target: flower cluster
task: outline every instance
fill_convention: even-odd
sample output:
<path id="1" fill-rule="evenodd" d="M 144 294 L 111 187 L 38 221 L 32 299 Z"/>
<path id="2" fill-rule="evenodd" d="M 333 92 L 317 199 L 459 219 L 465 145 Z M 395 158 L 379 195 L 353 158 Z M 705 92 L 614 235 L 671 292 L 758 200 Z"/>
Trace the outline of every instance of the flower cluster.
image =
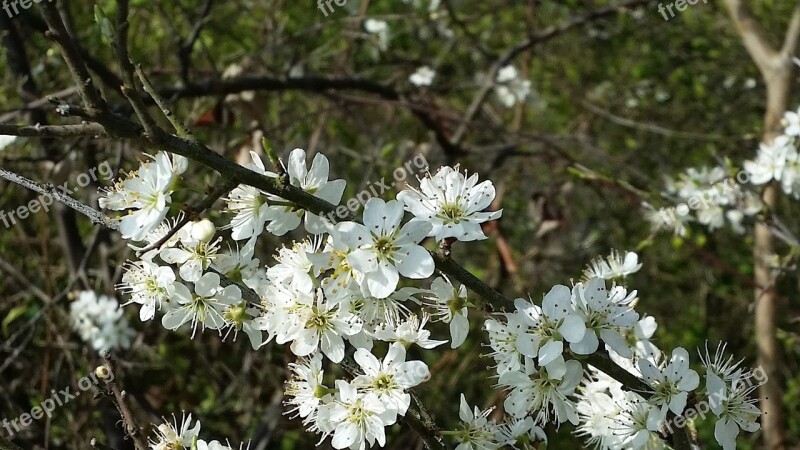
<path id="1" fill-rule="evenodd" d="M 740 367 L 741 361 L 734 363 L 733 358 L 724 356 L 725 344 L 720 344 L 713 356 L 707 351 L 700 355 L 705 370 L 705 397 L 687 409 L 687 393 L 700 385 L 700 376 L 688 366 L 688 352 L 681 348 L 676 348 L 668 362 L 660 354 L 639 360 L 638 371 L 652 389 L 636 392 L 626 389 L 621 383 L 590 365 L 590 377 L 585 379 L 578 395 L 577 411 L 581 422 L 575 433 L 597 448 L 610 449 L 643 449 L 652 450 L 668 448 L 659 436 L 677 431 L 687 420 L 696 418 L 703 419 L 710 410 L 715 416 L 715 438 L 724 450 L 736 449 L 736 439 L 741 429 L 752 433 L 760 428 L 757 420 L 760 415 L 753 392 L 765 380 L 759 371 L 749 371 Z"/>
<path id="2" fill-rule="evenodd" d="M 574 401 L 570 399 L 582 379 L 583 369 L 579 361 L 565 359 L 565 350 L 578 355 L 589 355 L 598 351 L 601 339 L 609 350 L 625 358 L 634 356 L 626 337 L 634 335 L 634 327 L 639 318 L 631 305 L 636 297 L 636 291 L 629 294 L 622 286 L 614 286 L 608 292 L 603 279 L 591 278 L 588 282 L 576 284 L 572 289 L 562 285 L 555 286 L 545 295 L 541 307 L 524 299 L 516 299 L 514 312 L 502 314 L 485 322 L 493 352 L 489 354 L 495 359 L 499 385 L 510 391 L 505 402 L 505 409 L 516 419 L 533 418 L 538 425 L 552 422 L 558 425 L 567 421 L 577 425 L 578 419 Z"/>
<path id="3" fill-rule="evenodd" d="M 146 322 L 161 314 L 161 324 L 168 329 L 214 330 L 224 337 L 244 330 L 254 350 L 271 341 L 288 346 L 300 360 L 290 366 L 295 377 L 287 384 L 287 404 L 312 430 L 331 437 L 335 448 L 358 448 L 384 442 L 384 428 L 395 423 L 410 407 L 409 389 L 430 378 L 427 366 L 421 361 L 406 361 L 406 351 L 414 346 L 428 350 L 448 341 L 432 339 L 425 327 L 430 319 L 449 324 L 451 348 L 459 347 L 469 332 L 469 302 L 465 286 L 457 286 L 444 276 L 435 278 L 428 289 L 401 286 L 402 279 L 421 280 L 434 276 L 434 259 L 422 242 L 428 238 L 470 241 L 486 238 L 480 224 L 500 217 L 501 211 L 487 212 L 496 194 L 490 181 L 479 182 L 477 175 L 468 176 L 457 168 L 444 167 L 420 180 L 419 188 L 401 191 L 394 200 L 372 198 L 365 204 L 362 221 L 345 221 L 335 224 L 274 195 L 246 185 L 236 186 L 225 200 L 231 221 L 219 229 L 228 230 L 233 241 L 225 251 L 216 226 L 206 219 L 187 223 L 182 216 L 167 218 L 168 201 L 146 204 L 157 223 L 148 223 L 129 236 L 140 259 L 127 262 L 119 290 L 130 295 L 128 303 L 140 305 L 139 318 Z M 282 178 L 267 170 L 257 153 L 246 167 L 262 175 L 289 184 L 334 205 L 340 201 L 345 187 L 343 180 L 329 180 L 327 157 L 317 153 L 309 169 L 303 149 L 292 150 Z M 280 236 L 298 228 L 302 222 L 308 237 L 277 249 L 274 265 L 265 267 L 253 254 L 258 237 L 265 231 Z M 108 192 L 103 205 L 114 210 L 114 198 L 135 198 L 129 181 L 135 178 L 137 185 L 158 186 L 163 200 L 171 193 L 157 171 L 139 169 Z M 348 345 L 356 349 L 354 358 L 362 370 L 350 380 L 338 379 L 323 385 L 323 359 L 336 363 L 345 362 Z M 371 352 L 374 340 L 390 343 L 382 363 Z M 171 159 L 161 152 L 155 159 L 164 164 Z M 175 441 L 165 430 L 162 441 Z M 181 172 L 171 170 L 172 178 Z"/>
<path id="4" fill-rule="evenodd" d="M 633 309 L 637 293 L 616 285 L 607 290 L 605 280 L 592 276 L 585 282 L 577 283 L 571 288 L 559 285 L 554 287 L 545 295 L 541 306 L 524 299 L 516 299 L 514 311 L 497 314 L 486 321 L 485 327 L 489 336 L 490 357 L 495 361 L 499 386 L 507 391 L 504 408 L 514 421 L 530 420 L 536 426 L 569 422 L 577 426 L 576 433 L 597 449 L 656 449 L 667 448 L 660 436 L 674 432 L 674 418 L 690 415 L 689 395 L 700 387 L 700 375 L 690 368 L 688 351 L 678 347 L 667 356 L 650 341 L 656 329 L 656 324 L 652 317 L 640 317 Z M 744 372 L 718 351 L 715 356 L 702 358 L 707 369 L 706 389 L 712 402 L 710 408 L 717 417 L 717 439 L 727 449 L 741 429 L 751 431 L 757 429 L 756 419 L 760 415 L 749 396 L 756 387 L 742 381 L 752 376 L 752 372 Z M 599 351 L 607 353 L 612 362 L 638 379 L 642 386 L 625 386 L 605 373 L 590 365 L 588 378 L 584 378 L 582 359 Z M 626 265 L 615 252 L 608 260 L 597 259 L 586 275 L 607 274 L 609 278 L 622 277 L 639 269 L 636 253 L 628 253 Z"/>
<path id="5" fill-rule="evenodd" d="M 734 176 L 735 170 L 727 164 L 724 166 L 689 168 L 676 179 L 668 178 L 665 196 L 674 200 L 679 206 L 669 210 L 653 211 L 649 216 L 654 228 L 673 228 L 676 234 L 683 235 L 685 231 L 685 224 L 695 221 L 705 226 L 711 231 L 722 228 L 728 223 L 736 233 L 744 233 L 743 221 L 747 217 L 751 217 L 761 211 L 763 205 L 756 193 L 743 189 L 739 182 L 741 172 Z"/>
<path id="6" fill-rule="evenodd" d="M 772 181 L 780 183 L 782 189 L 787 195 L 791 195 L 796 199 L 800 199 L 800 152 L 798 152 L 798 138 L 800 138 L 800 111 L 787 111 L 784 116 L 783 121 L 784 128 L 781 134 L 768 143 L 761 143 L 755 160 L 749 160 L 744 163 L 744 168 L 751 175 L 750 182 L 756 185 L 762 185 Z"/>
<path id="7" fill-rule="evenodd" d="M 142 322 L 159 316 L 166 329 L 212 330 L 225 337 L 244 331 L 255 350 L 269 342 L 287 345 L 297 360 L 289 365 L 292 376 L 286 385 L 285 402 L 289 413 L 301 418 L 308 430 L 322 435 L 335 449 L 362 449 L 386 443 L 386 429 L 408 413 L 412 405 L 411 389 L 431 378 L 428 366 L 422 360 L 407 360 L 407 356 L 445 344 L 425 328 L 430 320 L 448 324 L 451 349 L 463 345 L 470 330 L 470 311 L 476 309 L 463 285 L 454 284 L 445 274 L 436 274 L 435 258 L 425 246 L 428 238 L 447 246 L 454 242 L 486 239 L 482 224 L 499 218 L 502 211 L 489 211 L 495 198 L 495 186 L 455 167 L 443 167 L 391 199 L 370 198 L 365 204 L 362 221 L 349 220 L 336 223 L 277 196 L 244 184 L 236 187 L 225 200 L 230 221 L 219 230 L 230 230 L 231 241 L 222 249 L 223 236 L 210 220 L 185 221 L 182 216 L 167 218 L 169 197 L 185 165 L 161 152 L 152 161 L 116 184 L 101 202 L 110 209 L 127 211 L 138 218 L 124 228 L 139 259 L 127 262 L 119 290 L 130 295 L 129 304 L 137 304 Z M 612 253 L 608 258 L 593 260 L 579 284 L 553 286 L 539 304 L 523 298 L 515 299 L 513 311 L 491 314 L 485 323 L 498 386 L 506 391 L 502 420 L 489 419 L 490 410 L 469 407 L 462 393 L 459 413 L 462 423 L 457 429 L 443 432 L 457 441 L 457 450 L 511 448 L 526 449 L 546 439 L 542 427 L 570 422 L 591 442 L 604 448 L 660 448 L 660 438 L 672 417 L 684 414 L 691 393 L 699 387 L 700 377 L 690 368 L 687 351 L 678 347 L 667 357 L 650 341 L 657 327 L 653 319 L 636 313 L 637 293 L 615 283 L 641 269 L 637 253 Z M 718 438 L 727 448 L 739 429 L 753 430 L 757 415 L 742 381 L 751 375 L 719 356 L 707 359 L 706 391 L 725 401 L 711 409 L 718 418 Z M 318 153 L 308 168 L 304 150 L 294 149 L 279 176 L 269 171 L 255 152 L 247 168 L 279 183 L 287 183 L 334 206 L 342 199 L 344 180 L 330 180 L 328 158 Z M 190 427 L 190 419 L 160 426 L 153 450 L 191 448 L 218 450 L 229 446 L 198 440 L 199 424 Z M 302 225 L 307 235 L 276 250 L 273 264 L 265 267 L 254 255 L 258 237 L 265 231 L 280 237 Z M 598 353 L 639 379 L 640 386 L 623 386 L 594 368 L 590 380 L 584 380 L 584 361 Z M 350 377 L 335 379 L 325 375 L 326 360 L 343 365 Z M 408 281 L 432 279 L 425 287 L 404 286 Z M 380 360 L 372 350 L 388 348 Z M 713 176 L 695 176 L 710 181 Z"/>
<path id="8" fill-rule="evenodd" d="M 92 346 L 94 350 L 99 351 L 130 347 L 132 339 L 135 334 L 133 330 L 129 325 L 117 300 L 104 295 L 98 296 L 94 291 L 82 291 L 77 293 L 77 297 L 70 305 L 70 319 L 73 329 L 77 331 L 82 340 Z"/>
<path id="9" fill-rule="evenodd" d="M 382 362 L 378 360 L 369 350 L 360 347 L 353 356 L 362 371 L 351 381 L 336 379 L 332 389 L 325 385 L 322 358 L 319 353 L 290 365 L 293 376 L 287 383 L 285 402 L 295 416 L 301 417 L 309 430 L 322 433 L 324 438 L 332 434 L 331 445 L 337 449 L 350 448 L 355 449 L 364 448 L 366 441 L 371 447 L 376 442 L 382 447 L 385 442 L 385 427 L 393 424 L 408 411 L 411 403 L 409 389 L 429 379 L 430 375 L 427 365 L 420 361 L 406 361 L 406 349 L 401 343 L 392 343 Z"/>

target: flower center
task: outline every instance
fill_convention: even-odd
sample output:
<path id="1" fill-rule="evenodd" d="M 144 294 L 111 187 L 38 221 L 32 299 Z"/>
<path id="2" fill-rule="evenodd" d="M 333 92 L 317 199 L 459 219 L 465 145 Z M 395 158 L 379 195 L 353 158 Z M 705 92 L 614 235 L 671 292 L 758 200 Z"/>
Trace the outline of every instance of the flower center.
<path id="1" fill-rule="evenodd" d="M 395 249 L 393 240 L 387 237 L 380 237 L 374 244 L 375 248 L 378 254 L 387 258 Z"/>
<path id="2" fill-rule="evenodd" d="M 389 374 L 382 374 L 376 378 L 373 382 L 373 386 L 377 391 L 382 392 L 387 392 L 393 389 L 394 385 L 395 385 L 393 376 Z"/>
<path id="3" fill-rule="evenodd" d="M 448 203 L 441 206 L 440 211 L 440 215 L 444 218 L 456 223 L 459 223 L 460 219 L 464 216 L 464 212 L 462 208 L 456 203 Z"/>

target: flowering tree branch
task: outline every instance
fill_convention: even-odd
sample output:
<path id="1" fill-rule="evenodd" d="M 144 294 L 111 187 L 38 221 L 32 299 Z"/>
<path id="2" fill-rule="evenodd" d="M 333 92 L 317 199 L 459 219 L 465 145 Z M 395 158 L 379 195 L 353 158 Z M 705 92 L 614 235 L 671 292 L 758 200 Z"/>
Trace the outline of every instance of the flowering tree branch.
<path id="1" fill-rule="evenodd" d="M 293 374 L 286 387 L 286 402 L 309 429 L 333 436 L 332 445 L 338 449 L 375 441 L 383 445 L 386 427 L 404 419 L 430 448 L 445 449 L 443 435 L 458 436 L 459 443 L 488 448 L 546 439 L 539 425 L 579 421 L 578 384 L 593 382 L 583 376 L 586 366 L 611 389 L 618 384 L 626 406 L 617 413 L 631 419 L 624 442 L 654 438 L 664 422 L 686 413 L 687 397 L 699 389 L 699 375 L 690 368 L 687 350 L 677 347 L 668 358 L 648 341 L 656 325 L 634 311 L 636 294 L 617 284 L 607 291 L 606 280 L 618 280 L 642 266 L 618 257 L 571 287 L 555 285 L 539 305 L 521 298 L 513 301 L 454 261 L 449 253 L 452 242 L 486 239 L 481 225 L 500 218 L 493 184 L 448 166 L 424 177 L 419 188 L 404 189 L 389 203 L 377 197 L 365 202 L 363 220 L 355 220 L 351 213 L 335 226 L 318 216 L 337 211 L 345 186 L 344 180 L 328 180 L 328 159 L 317 153 L 309 170 L 304 149 L 293 150 L 286 166 L 268 151 L 278 174 L 269 172 L 256 154 L 246 167 L 218 154 L 194 137 L 173 113 L 161 92 L 128 54 L 128 0 L 117 2 L 115 27 L 98 7 L 95 15 L 103 37 L 112 45 L 121 73 L 119 91 L 128 101 L 123 113 L 109 105 L 92 83 L 85 54 L 71 33 L 64 4 L 43 5 L 49 36 L 58 44 L 82 99 L 82 106 L 59 103 L 59 113 L 83 118 L 84 124 L 61 127 L 9 127 L 0 129 L 38 137 L 100 136 L 128 140 L 158 153 L 104 192 L 99 205 L 123 213 L 116 221 L 68 197 L 64 199 L 96 222 L 119 230 L 123 239 L 148 243 L 136 260 L 126 262 L 119 289 L 140 305 L 140 320 L 151 320 L 162 310 L 161 325 L 174 331 L 190 323 L 193 337 L 197 328 L 215 330 L 221 335 L 245 333 L 254 349 L 272 339 L 289 345 L 298 359 L 288 365 Z M 428 350 L 447 341 L 433 341 L 424 326 L 429 318 L 449 324 L 452 349 L 464 343 L 470 330 L 468 288 L 484 299 L 487 313 L 486 326 L 500 384 L 507 392 L 503 424 L 488 420 L 490 411 L 471 409 L 462 395 L 459 413 L 462 429 L 441 432 L 415 394 L 414 388 L 431 376 L 423 361 L 405 361 L 411 344 Z M 302 89 L 325 93 L 333 89 L 362 89 L 382 99 L 405 105 L 433 133 L 446 154 L 459 154 L 469 126 L 500 79 L 522 83 L 514 67 L 502 67 L 537 44 L 579 24 L 648 1 L 628 0 L 534 34 L 496 59 L 453 136 L 439 122 L 440 112 L 418 107 L 428 100 L 406 102 L 409 93 L 368 81 L 313 78 L 212 80 L 205 91 L 245 89 L 257 85 L 264 89 Z M 209 220 L 167 218 L 176 183 L 188 167 L 187 157 L 221 174 L 221 184 L 193 209 L 202 212 L 227 193 L 228 212 L 236 215 L 227 226 L 238 250 L 217 254 L 222 238 Z M 301 224 L 313 238 L 280 249 L 276 264 L 266 270 L 253 255 L 256 239 L 265 231 L 281 237 Z M 192 93 L 188 78 L 192 50 L 212 5 L 207 1 L 188 39 L 181 45 L 181 84 L 170 98 Z M 158 427 L 159 442 L 182 448 L 200 442 L 186 420 L 182 426 Z M 323 358 L 344 365 L 353 379 L 336 379 L 335 389 L 324 384 Z M 136 438 L 139 430 L 120 390 L 112 391 L 127 432 Z M 437 269 L 443 274 L 426 289 L 397 289 L 402 278 L 421 280 L 432 277 Z M 27 187 L 47 191 L 47 187 L 4 170 L 0 176 Z M 390 343 L 385 359 L 380 362 L 368 349 L 374 339 Z M 691 436 L 680 430 L 670 437 L 676 450 L 690 449 Z M 154 103 L 175 131 L 161 128 L 149 109 Z M 724 387 L 736 386 L 741 373 L 724 374 Z M 431 238 L 443 245 L 431 252 L 421 244 Z M 381 23 L 367 22 L 364 29 L 380 33 Z M 750 427 L 755 419 L 747 415 L 735 426 Z M 405 300 L 419 305 L 420 317 L 404 305 Z M 721 357 L 703 364 L 712 372 Z M 345 340 L 358 350 L 347 356 Z M 407 212 L 415 218 L 402 224 Z"/>

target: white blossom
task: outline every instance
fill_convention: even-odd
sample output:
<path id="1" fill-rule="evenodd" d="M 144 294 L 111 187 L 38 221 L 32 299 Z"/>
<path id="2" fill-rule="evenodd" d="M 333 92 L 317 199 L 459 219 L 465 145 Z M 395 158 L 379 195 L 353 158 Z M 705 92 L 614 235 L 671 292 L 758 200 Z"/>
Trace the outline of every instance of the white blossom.
<path id="1" fill-rule="evenodd" d="M 430 86 L 432 83 L 436 75 L 436 72 L 428 66 L 421 66 L 409 77 L 409 81 L 416 86 Z"/>
<path id="2" fill-rule="evenodd" d="M 337 225 L 342 238 L 353 251 L 346 256 L 349 265 L 354 270 L 357 280 L 366 294 L 379 298 L 388 297 L 396 288 L 400 275 L 416 279 L 428 278 L 434 271 L 433 259 L 426 249 L 419 244 L 429 232 L 431 228 L 429 223 L 413 220 L 400 227 L 403 211 L 402 205 L 394 200 L 387 202 L 377 198 L 372 198 L 365 203 L 363 225 L 355 222 L 343 222 Z"/>
<path id="3" fill-rule="evenodd" d="M 82 291 L 77 293 L 77 299 L 70 304 L 69 314 L 73 329 L 78 333 L 82 340 L 90 345 L 97 351 L 108 350 L 119 348 L 129 348 L 135 332 L 130 327 L 117 300 L 103 295 L 98 296 L 94 291 Z"/>
<path id="4" fill-rule="evenodd" d="M 138 170 L 129 173 L 126 179 L 119 181 L 112 187 L 104 191 L 104 195 L 100 197 L 99 204 L 101 208 L 119 211 L 128 211 L 120 220 L 120 231 L 123 238 L 140 241 L 153 229 L 160 224 L 167 214 L 170 201 L 176 179 L 187 169 L 188 161 L 185 157 L 176 155 L 171 156 L 164 152 L 159 152 L 152 160 L 141 164 Z"/>
<path id="5" fill-rule="evenodd" d="M 481 212 L 491 205 L 495 197 L 495 188 L 489 180 L 478 183 L 478 175 L 474 174 L 468 178 L 456 168 L 446 166 L 439 169 L 435 175 L 429 175 L 420 180 L 420 190 L 408 189 L 398 193 L 397 198 L 403 202 L 406 210 L 411 212 L 417 219 L 431 223 L 432 227 L 428 235 L 434 237 L 437 241 L 450 237 L 463 241 L 486 239 L 480 224 L 500 217 L 503 211 Z"/>
<path id="6" fill-rule="evenodd" d="M 439 277 L 432 282 L 430 290 L 430 296 L 425 297 L 426 304 L 434 310 L 433 319 L 449 324 L 451 339 L 451 348 L 455 349 L 462 345 L 466 339 L 469 329 L 467 293 L 466 286 L 462 285 L 457 288 L 445 277 Z"/>

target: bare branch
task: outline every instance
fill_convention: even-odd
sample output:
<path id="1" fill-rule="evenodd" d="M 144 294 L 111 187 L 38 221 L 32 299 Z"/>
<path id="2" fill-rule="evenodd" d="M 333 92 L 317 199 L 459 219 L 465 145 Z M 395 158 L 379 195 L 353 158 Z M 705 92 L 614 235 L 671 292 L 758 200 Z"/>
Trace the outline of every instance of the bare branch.
<path id="1" fill-rule="evenodd" d="M 89 110 L 96 111 L 105 110 L 107 106 L 104 100 L 94 85 L 91 77 L 82 59 L 79 51 L 73 39 L 68 33 L 55 5 L 49 2 L 44 2 L 41 7 L 45 21 L 50 29 L 45 33 L 57 43 L 66 62 L 75 83 L 78 88 L 85 107 Z"/>
<path id="2" fill-rule="evenodd" d="M 120 413 L 127 435 L 133 439 L 136 450 L 148 450 L 148 445 L 127 403 L 127 396 L 125 391 L 121 390 L 117 382 L 118 375 L 114 366 L 112 358 L 108 351 L 104 351 L 102 354 L 106 367 L 109 372 L 108 376 L 104 377 L 100 377 L 103 381 L 106 387 L 113 396 L 112 400 Z"/>
<path id="3" fill-rule="evenodd" d="M 766 77 L 769 73 L 776 57 L 776 51 L 772 48 L 767 40 L 763 31 L 759 24 L 754 18 L 751 9 L 741 0 L 723 0 L 723 3 L 737 28 L 742 38 L 745 47 L 761 72 Z"/>
<path id="4" fill-rule="evenodd" d="M 59 188 L 51 184 L 41 184 L 18 174 L 0 168 L 0 177 L 8 181 L 19 185 L 28 189 L 44 195 L 49 196 L 53 199 L 88 217 L 94 224 L 100 224 L 108 228 L 115 230 L 119 230 L 119 223 L 109 218 L 93 208 L 86 205 L 59 190 Z"/>
<path id="5" fill-rule="evenodd" d="M 51 137 L 104 137 L 108 135 L 101 124 L 91 123 L 86 124 L 70 125 L 26 126 L 6 125 L 0 124 L 0 134 L 13 136 L 46 138 Z"/>

